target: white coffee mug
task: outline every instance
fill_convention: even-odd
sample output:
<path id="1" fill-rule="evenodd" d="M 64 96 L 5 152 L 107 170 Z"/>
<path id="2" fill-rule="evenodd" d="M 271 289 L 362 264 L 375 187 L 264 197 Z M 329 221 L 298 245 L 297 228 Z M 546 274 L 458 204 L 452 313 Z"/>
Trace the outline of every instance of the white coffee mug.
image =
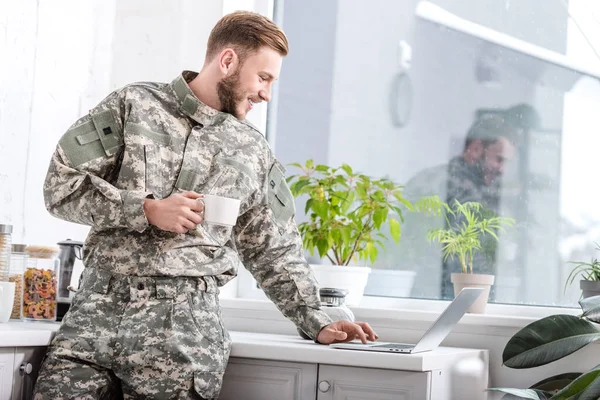
<path id="1" fill-rule="evenodd" d="M 209 224 L 214 224 L 228 226 L 235 226 L 238 217 L 241 200 L 208 194 L 201 198 L 197 199 L 204 204 L 204 213 L 203 217 L 205 222 Z"/>
<path id="2" fill-rule="evenodd" d="M 10 316 L 12 312 L 14 300 L 15 290 L 15 282 L 6 282 L 2 281 L 4 282 L 0 282 L 0 323 L 4 323 L 9 321 Z"/>

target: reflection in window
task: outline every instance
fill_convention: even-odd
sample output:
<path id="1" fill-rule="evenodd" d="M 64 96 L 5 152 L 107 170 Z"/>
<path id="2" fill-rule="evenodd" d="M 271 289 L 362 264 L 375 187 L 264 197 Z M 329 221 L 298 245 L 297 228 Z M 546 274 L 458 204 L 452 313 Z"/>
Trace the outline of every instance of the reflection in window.
<path id="1" fill-rule="evenodd" d="M 591 163 L 595 155 L 600 93 L 598 58 L 590 50 L 589 37 L 600 36 L 596 25 L 576 26 L 572 21 L 581 11 L 581 1 L 567 7 L 563 1 L 535 2 L 437 0 L 404 2 L 372 1 L 312 2 L 283 2 L 283 27 L 291 42 L 291 52 L 285 61 L 279 89 L 275 126 L 275 151 L 284 163 L 301 162 L 309 158 L 334 166 L 346 162 L 355 169 L 373 176 L 387 176 L 407 185 L 406 194 L 414 197 L 435 193 L 446 200 L 479 201 L 495 212 L 516 219 L 516 227 L 501 235 L 499 243 L 486 249 L 479 264 L 483 271 L 497 275 L 492 302 L 550 305 L 573 305 L 581 294 L 577 283 L 563 291 L 571 260 L 588 260 L 594 255 L 595 241 L 600 242 L 600 213 L 595 204 L 595 170 Z M 447 274 L 457 268 L 454 262 L 443 263 L 440 249 L 426 240 L 427 229 L 444 226 L 445 220 L 410 215 L 403 226 L 403 237 L 399 246 L 390 241 L 387 252 L 377 260 L 375 268 L 415 272 L 412 289 L 394 292 L 386 289 L 374 294 L 447 299 Z M 313 21 L 311 30 L 305 29 L 307 19 Z"/>

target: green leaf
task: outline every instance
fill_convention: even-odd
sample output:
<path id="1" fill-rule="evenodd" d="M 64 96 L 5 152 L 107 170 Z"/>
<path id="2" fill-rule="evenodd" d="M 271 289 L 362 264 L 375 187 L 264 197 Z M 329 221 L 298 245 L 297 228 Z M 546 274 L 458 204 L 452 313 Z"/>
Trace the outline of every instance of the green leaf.
<path id="1" fill-rule="evenodd" d="M 376 228 L 379 229 L 384 221 L 387 215 L 387 209 L 381 208 L 378 209 L 374 211 L 373 220 Z"/>
<path id="2" fill-rule="evenodd" d="M 518 399 L 541 400 L 547 400 L 551 398 L 552 394 L 548 392 L 541 391 L 536 389 L 522 389 L 500 388 L 491 388 L 487 391 L 507 393 L 512 396 L 511 399 Z"/>
<path id="3" fill-rule="evenodd" d="M 305 167 L 308 169 L 313 169 L 314 167 L 314 161 L 311 159 L 310 159 L 306 161 Z"/>
<path id="4" fill-rule="evenodd" d="M 390 231 L 390 233 L 395 242 L 399 242 L 401 234 L 401 228 L 400 224 L 398 220 L 391 218 L 393 219 L 389 219 Z"/>
<path id="5" fill-rule="evenodd" d="M 314 201 L 312 198 L 310 199 L 308 199 L 305 205 L 305 214 L 308 214 L 308 212 L 311 208 Z"/>
<path id="6" fill-rule="evenodd" d="M 359 197 L 363 199 L 367 197 L 367 193 L 365 188 L 364 185 L 358 184 L 356 188 L 356 193 L 357 193 Z"/>
<path id="7" fill-rule="evenodd" d="M 536 389 L 541 390 L 552 393 L 556 393 L 566 387 L 577 378 L 583 374 L 581 373 L 564 373 L 552 376 L 544 379 L 540 381 L 529 387 L 529 389 Z"/>
<path id="8" fill-rule="evenodd" d="M 327 253 L 330 247 L 329 248 L 328 240 L 326 239 L 319 239 L 316 244 L 317 244 L 317 247 L 320 257 L 324 257 Z"/>
<path id="9" fill-rule="evenodd" d="M 355 194 L 354 192 L 350 192 L 345 194 L 343 204 L 342 202 L 341 212 L 343 215 L 347 214 L 355 199 Z"/>
<path id="10" fill-rule="evenodd" d="M 347 173 L 345 174 L 352 175 L 353 173 L 352 168 L 348 165 L 346 164 L 342 164 L 341 168 Z"/>
<path id="11" fill-rule="evenodd" d="M 553 315 L 534 322 L 523 328 L 512 337 L 505 347 L 503 354 L 503 364 L 511 368 L 529 368 L 544 365 L 569 355 L 590 343 L 600 339 L 600 331 L 590 322 L 571 315 Z"/>
<path id="12" fill-rule="evenodd" d="M 573 381 L 567 386 L 565 388 L 554 394 L 553 398 L 560 399 L 569 399 L 575 396 L 577 400 L 597 400 L 600 396 L 600 366 L 596 366 L 595 368 L 583 374 Z"/>
<path id="13" fill-rule="evenodd" d="M 329 209 L 328 205 L 326 201 L 320 201 L 312 199 L 314 200 L 311 207 L 314 211 L 320 218 L 324 220 L 328 219 L 328 213 Z"/>
<path id="14" fill-rule="evenodd" d="M 583 311 L 582 317 L 584 317 L 589 320 L 593 322 L 600 323 L 600 296 L 593 296 L 580 300 L 579 303 Z"/>
<path id="15" fill-rule="evenodd" d="M 306 186 L 310 184 L 311 183 L 307 180 L 300 180 L 293 185 L 291 189 L 292 189 L 292 193 L 293 193 L 295 197 L 298 197 L 301 193 L 302 195 L 302 189 Z"/>
<path id="16" fill-rule="evenodd" d="M 315 170 L 321 172 L 325 172 L 325 173 L 329 171 L 329 167 L 325 165 L 317 165 L 315 168 Z"/>

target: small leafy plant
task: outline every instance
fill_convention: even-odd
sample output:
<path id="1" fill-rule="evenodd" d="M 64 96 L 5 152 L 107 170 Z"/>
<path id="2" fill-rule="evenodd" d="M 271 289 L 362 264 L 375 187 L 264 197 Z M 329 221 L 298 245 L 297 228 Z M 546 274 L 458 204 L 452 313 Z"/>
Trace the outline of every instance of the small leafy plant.
<path id="1" fill-rule="evenodd" d="M 573 262 L 569 262 L 576 265 L 575 266 L 570 273 L 565 283 L 565 291 L 567 286 L 568 285 L 572 284 L 577 276 L 581 275 L 583 280 L 594 281 L 600 281 L 600 262 L 597 258 L 593 258 L 590 263 L 581 261 Z M 596 243 L 596 250 L 600 250 L 600 246 Z"/>
<path id="2" fill-rule="evenodd" d="M 313 256 L 316 248 L 320 257 L 326 257 L 335 265 L 344 265 L 361 260 L 375 262 L 380 249 L 385 249 L 382 240 L 386 237 L 381 231 L 386 221 L 389 225 L 389 232 L 394 241 L 399 242 L 401 234 L 401 223 L 403 219 L 401 205 L 410 210 L 414 209 L 412 204 L 402 196 L 401 186 L 386 178 L 376 179 L 356 172 L 346 163 L 336 168 L 325 165 L 315 165 L 313 160 L 309 160 L 303 165 L 296 163 L 290 164 L 302 170 L 301 174 L 291 176 L 287 179 L 292 193 L 296 197 L 308 194 L 305 211 L 310 220 L 297 225 L 305 246 Z"/>
<path id="3" fill-rule="evenodd" d="M 498 241 L 497 232 L 504 230 L 505 226 L 513 226 L 515 219 L 498 216 L 483 207 L 479 202 L 469 202 L 461 203 L 456 199 L 452 207 L 442 203 L 445 208 L 448 228 L 437 228 L 428 232 L 428 239 L 441 243 L 445 261 L 449 258 L 458 258 L 462 268 L 463 273 L 473 273 L 473 260 L 476 253 L 482 249 L 482 236 L 488 234 L 497 242 Z"/>

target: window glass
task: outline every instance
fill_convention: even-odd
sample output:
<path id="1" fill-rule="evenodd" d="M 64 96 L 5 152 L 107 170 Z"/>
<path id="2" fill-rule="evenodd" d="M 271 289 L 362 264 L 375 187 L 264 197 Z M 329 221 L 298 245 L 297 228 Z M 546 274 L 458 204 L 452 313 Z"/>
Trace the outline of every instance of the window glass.
<path id="1" fill-rule="evenodd" d="M 284 164 L 312 159 L 335 167 L 345 163 L 370 176 L 391 178 L 405 186 L 405 195 L 413 200 L 429 194 L 437 194 L 445 201 L 478 201 L 499 215 L 515 218 L 516 226 L 500 233 L 498 245 L 489 240 L 475 264 L 475 272 L 495 274 L 496 278 L 491 302 L 545 305 L 575 305 L 580 296 L 579 279 L 565 289 L 565 283 L 573 265 L 569 261 L 590 261 L 599 255 L 595 242 L 600 243 L 600 209 L 597 205 L 597 179 L 594 164 L 599 142 L 600 61 L 594 49 L 600 33 L 597 16 L 600 8 L 591 1 L 539 1 L 481 0 L 473 3 L 460 0 L 414 1 L 356 0 L 324 2 L 315 0 L 299 2 L 276 2 L 282 9 L 282 25 L 290 41 L 290 53 L 284 62 L 277 101 L 268 123 L 274 150 Z M 426 241 L 427 230 L 449 224 L 444 220 L 414 215 L 406 215 L 400 245 L 388 240 L 373 267 L 380 270 L 407 271 L 402 279 L 409 287 L 370 289 L 374 295 L 439 299 L 452 297 L 448 274 L 460 270 L 457 261 L 444 261 L 439 246 Z M 301 222 L 307 218 L 300 212 L 296 219 Z"/>

